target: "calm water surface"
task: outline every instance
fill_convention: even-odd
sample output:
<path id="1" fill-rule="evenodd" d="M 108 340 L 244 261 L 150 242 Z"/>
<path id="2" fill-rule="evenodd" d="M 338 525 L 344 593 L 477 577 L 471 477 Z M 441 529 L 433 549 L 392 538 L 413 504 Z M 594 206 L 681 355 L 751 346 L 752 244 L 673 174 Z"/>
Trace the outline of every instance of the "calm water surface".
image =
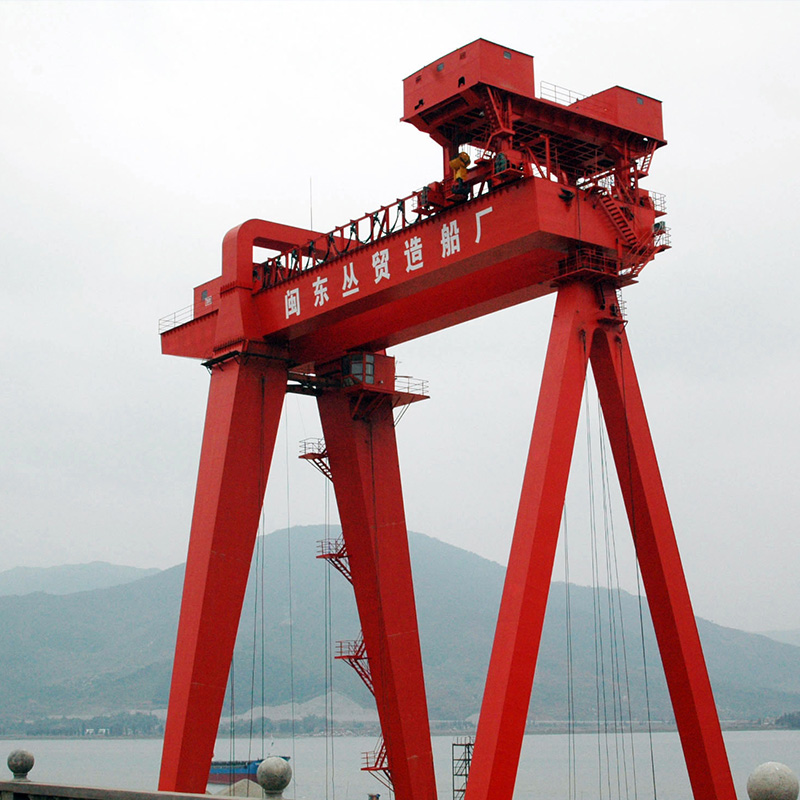
<path id="1" fill-rule="evenodd" d="M 648 734 L 620 737 L 581 734 L 575 737 L 573 788 L 571 796 L 580 800 L 653 798 L 653 768 L 654 764 L 658 800 L 689 800 L 691 794 L 677 733 L 653 733 L 652 759 Z M 146 790 L 156 789 L 161 749 L 161 740 L 94 739 L 54 740 L 5 740 L 6 753 L 20 746 L 33 752 L 37 761 L 30 777 L 36 781 Z M 374 777 L 360 772 L 361 753 L 375 748 L 374 738 L 338 737 L 330 743 L 321 738 L 276 739 L 266 744 L 265 752 L 291 756 L 295 779 L 285 794 L 289 800 L 365 800 L 368 792 L 387 794 Z M 569 739 L 566 735 L 530 735 L 525 738 L 514 800 L 570 800 Z M 739 799 L 747 800 L 746 779 L 754 767 L 765 761 L 781 761 L 800 773 L 800 731 L 726 732 L 725 739 Z M 440 800 L 452 799 L 451 756 L 451 736 L 433 738 Z M 220 738 L 216 751 L 216 758 L 261 757 L 261 744 L 239 739 L 233 744 Z"/>

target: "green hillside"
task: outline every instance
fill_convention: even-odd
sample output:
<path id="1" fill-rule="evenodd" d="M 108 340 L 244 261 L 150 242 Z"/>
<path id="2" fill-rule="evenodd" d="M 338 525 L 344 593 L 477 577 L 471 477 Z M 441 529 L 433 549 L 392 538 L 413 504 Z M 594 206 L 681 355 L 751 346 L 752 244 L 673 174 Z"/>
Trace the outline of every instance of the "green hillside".
<path id="1" fill-rule="evenodd" d="M 60 596 L 42 594 L 0 597 L 0 635 L 5 646 L 0 651 L 0 719 L 53 714 L 85 715 L 165 708 L 183 577 L 182 565 L 124 585 Z M 317 540 L 324 535 L 320 525 L 273 533 L 261 539 L 243 612 L 234 667 L 234 710 L 239 715 L 253 706 L 286 704 L 292 696 L 291 672 L 296 703 L 306 701 L 325 693 L 326 586 L 330 593 L 331 640 L 356 638 L 360 628 L 349 583 L 315 557 Z M 504 575 L 502 566 L 426 536 L 412 534 L 410 539 L 431 718 L 462 721 L 478 713 Z M 630 595 L 569 586 L 575 719 L 596 720 L 598 704 L 610 718 L 615 707 L 627 719 L 627 703 L 619 699 L 630 697 L 632 719 L 645 719 L 646 703 L 638 599 Z M 758 636 L 698 621 L 721 716 L 725 720 L 760 719 L 800 709 L 800 648 Z M 567 683 L 566 586 L 553 583 L 530 713 L 536 721 L 567 719 Z M 645 608 L 644 628 L 651 716 L 659 721 L 672 718 L 657 649 Z M 332 688 L 366 707 L 373 701 L 347 665 L 335 662 Z M 605 633 L 597 648 L 595 608 Z M 606 683 L 598 687 L 597 672 L 605 673 Z M 291 542 L 291 576 L 288 568 Z"/>
<path id="2" fill-rule="evenodd" d="M 15 595 L 23 595 L 38 592 L 60 595 L 111 587 L 131 582 L 160 572 L 155 568 L 146 569 L 113 564 L 100 561 L 95 561 L 87 564 L 76 564 L 56 566 L 44 568 L 26 567 L 17 567 L 0 572 L 0 596 Z"/>

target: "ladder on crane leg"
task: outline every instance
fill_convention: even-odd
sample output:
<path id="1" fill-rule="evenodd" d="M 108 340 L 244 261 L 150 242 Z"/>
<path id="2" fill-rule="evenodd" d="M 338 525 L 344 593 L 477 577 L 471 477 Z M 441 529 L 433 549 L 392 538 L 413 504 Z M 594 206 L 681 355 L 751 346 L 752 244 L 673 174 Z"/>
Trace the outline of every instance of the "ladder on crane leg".
<path id="1" fill-rule="evenodd" d="M 373 696 L 375 692 L 362 632 L 357 639 L 337 642 L 337 652 L 335 658 L 348 664 L 356 673 Z M 316 558 L 325 559 L 352 584 L 352 579 L 347 552 L 343 537 L 318 541 Z M 371 773 L 391 791 L 393 787 L 385 743 L 381 735 L 374 751 L 364 752 L 361 770 Z M 323 439 L 307 439 L 302 441 L 300 458 L 308 461 L 331 481 L 332 479 L 328 459 L 327 449 Z"/>

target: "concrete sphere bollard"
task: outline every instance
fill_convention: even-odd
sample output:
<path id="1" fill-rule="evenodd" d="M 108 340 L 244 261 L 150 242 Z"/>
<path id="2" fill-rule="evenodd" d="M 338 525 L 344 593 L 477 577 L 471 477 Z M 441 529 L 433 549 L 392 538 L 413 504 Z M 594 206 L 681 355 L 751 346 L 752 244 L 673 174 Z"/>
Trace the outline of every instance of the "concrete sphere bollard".
<path id="1" fill-rule="evenodd" d="M 786 765 L 776 762 L 767 762 L 757 767 L 748 778 L 747 789 L 750 800 L 797 800 L 800 788 L 797 775 Z"/>
<path id="2" fill-rule="evenodd" d="M 291 767 L 286 759 L 278 756 L 269 756 L 262 761 L 258 768 L 256 777 L 257 781 L 264 791 L 265 796 L 271 798 L 280 798 L 284 789 L 288 786 L 292 777 L 292 771 Z"/>
<path id="3" fill-rule="evenodd" d="M 33 754 L 26 750 L 20 749 L 11 752 L 8 757 L 7 762 L 8 767 L 13 774 L 13 780 L 28 780 L 27 775 L 33 767 L 35 760 Z"/>

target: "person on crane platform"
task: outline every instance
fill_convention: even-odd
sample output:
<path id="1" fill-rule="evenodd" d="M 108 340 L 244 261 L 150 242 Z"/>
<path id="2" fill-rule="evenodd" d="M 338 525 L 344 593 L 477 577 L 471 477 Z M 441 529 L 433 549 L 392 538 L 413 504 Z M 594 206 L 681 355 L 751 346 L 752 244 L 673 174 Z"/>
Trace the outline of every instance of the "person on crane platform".
<path id="1" fill-rule="evenodd" d="M 464 181 L 466 180 L 468 173 L 467 167 L 471 162 L 470 156 L 465 152 L 461 152 L 448 163 L 453 173 L 453 178 L 455 183 L 452 190 L 453 194 L 467 196 L 469 195 L 470 191 L 469 187 L 464 185 Z"/>

